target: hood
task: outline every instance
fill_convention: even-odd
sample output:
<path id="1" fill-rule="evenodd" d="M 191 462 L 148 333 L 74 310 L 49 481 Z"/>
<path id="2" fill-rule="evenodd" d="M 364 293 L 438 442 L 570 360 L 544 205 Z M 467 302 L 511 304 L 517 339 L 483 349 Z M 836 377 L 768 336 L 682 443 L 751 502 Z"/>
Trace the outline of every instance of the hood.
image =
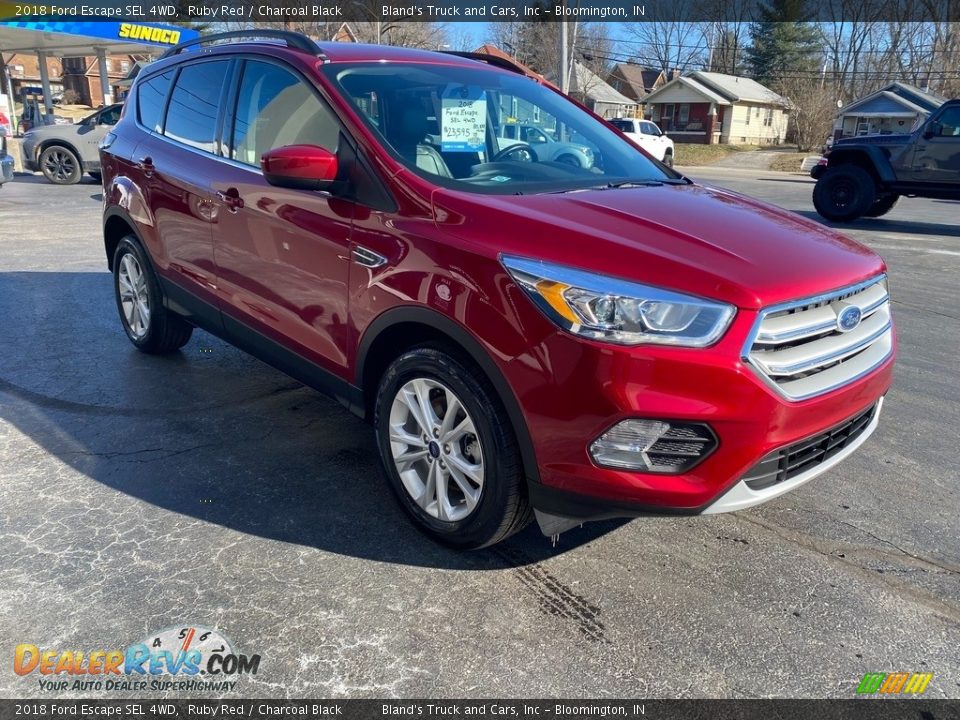
<path id="1" fill-rule="evenodd" d="M 905 134 L 879 134 L 842 138 L 834 141 L 832 147 L 836 148 L 840 146 L 851 145 L 871 144 L 894 145 L 902 145 L 911 143 L 912 136 L 909 132 Z"/>
<path id="2" fill-rule="evenodd" d="M 463 239 L 491 246 L 495 252 L 531 257 L 733 303 L 742 308 L 757 308 L 810 296 L 862 281 L 883 271 L 883 261 L 868 248 L 824 226 L 800 216 L 729 191 L 700 185 L 674 186 L 669 185 L 522 196 L 478 195 L 439 190 L 433 195 L 440 226 Z"/>

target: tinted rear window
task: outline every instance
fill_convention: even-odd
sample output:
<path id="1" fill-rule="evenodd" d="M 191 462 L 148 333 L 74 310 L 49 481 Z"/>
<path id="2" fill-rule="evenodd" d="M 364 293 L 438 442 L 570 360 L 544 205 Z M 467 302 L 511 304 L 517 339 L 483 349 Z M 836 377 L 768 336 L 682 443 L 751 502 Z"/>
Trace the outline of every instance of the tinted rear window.
<path id="1" fill-rule="evenodd" d="M 229 61 L 211 61 L 187 65 L 181 70 L 171 95 L 164 132 L 167 137 L 208 152 L 213 152 L 217 117 L 222 87 L 229 65 Z"/>
<path id="2" fill-rule="evenodd" d="M 138 103 L 138 115 L 140 123 L 148 129 L 158 132 L 162 130 L 162 117 L 165 100 L 174 74 L 174 70 L 170 70 L 139 84 L 137 93 Z"/>
<path id="3" fill-rule="evenodd" d="M 629 121 L 623 120 L 611 120 L 610 123 L 615 127 L 623 132 L 633 132 L 633 123 Z"/>

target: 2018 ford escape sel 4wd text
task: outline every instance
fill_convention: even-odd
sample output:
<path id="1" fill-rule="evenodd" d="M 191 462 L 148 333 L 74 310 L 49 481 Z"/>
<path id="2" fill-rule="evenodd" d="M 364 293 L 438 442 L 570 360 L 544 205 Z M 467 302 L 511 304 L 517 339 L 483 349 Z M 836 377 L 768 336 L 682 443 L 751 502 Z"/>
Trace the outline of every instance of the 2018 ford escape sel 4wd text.
<path id="1" fill-rule="evenodd" d="M 122 325 L 133 344 L 149 354 L 176 351 L 200 326 L 338 399 L 372 424 L 388 483 L 415 524 L 434 538 L 465 549 L 496 543 L 535 518 L 551 536 L 584 520 L 655 513 L 712 513 L 744 509 L 792 490 L 847 457 L 874 431 L 892 374 L 895 344 L 884 264 L 873 252 L 825 227 L 740 195 L 696 184 L 647 155 L 610 125 L 554 90 L 492 58 L 349 44 L 320 46 L 299 35 L 275 31 L 247 39 L 232 33 L 177 47 L 138 75 L 118 124 L 102 143 L 105 245 Z M 552 161 L 524 142 L 502 147 L 504 122 L 537 124 L 559 139 L 574 136 L 594 149 L 590 168 Z"/>

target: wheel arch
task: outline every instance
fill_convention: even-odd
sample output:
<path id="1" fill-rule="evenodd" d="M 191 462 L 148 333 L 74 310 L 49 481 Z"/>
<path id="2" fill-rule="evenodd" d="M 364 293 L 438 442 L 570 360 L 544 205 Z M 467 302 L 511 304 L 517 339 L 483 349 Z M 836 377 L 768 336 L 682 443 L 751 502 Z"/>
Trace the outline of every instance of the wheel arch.
<path id="1" fill-rule="evenodd" d="M 506 410 L 510 424 L 519 445 L 525 478 L 539 483 L 539 473 L 531 437 L 519 403 L 510 385 L 483 345 L 464 328 L 448 317 L 432 310 L 420 307 L 399 307 L 387 311 L 376 318 L 365 331 L 358 348 L 355 366 L 355 384 L 363 389 L 364 401 L 363 416 L 369 420 L 380 379 L 392 360 L 407 349 L 429 342 L 440 342 L 452 347 L 460 357 L 478 368 L 494 387 Z"/>
<path id="2" fill-rule="evenodd" d="M 146 253 L 146 246 L 131 217 L 121 209 L 114 207 L 105 212 L 103 223 L 104 247 L 107 259 L 108 270 L 113 271 L 113 261 L 117 246 L 122 238 L 133 233 Z"/>
<path id="3" fill-rule="evenodd" d="M 896 179 L 888 158 L 879 147 L 862 147 L 834 149 L 830 154 L 828 167 L 834 167 L 851 164 L 859 166 L 868 172 L 878 184 L 878 192 L 881 185 L 895 182 Z"/>
<path id="4" fill-rule="evenodd" d="M 76 146 L 70 142 L 61 138 L 50 138 L 41 141 L 38 146 L 36 158 L 38 163 L 40 156 L 44 151 L 53 146 L 60 146 L 72 152 L 75 156 L 82 170 L 84 162 L 82 157 Z"/>

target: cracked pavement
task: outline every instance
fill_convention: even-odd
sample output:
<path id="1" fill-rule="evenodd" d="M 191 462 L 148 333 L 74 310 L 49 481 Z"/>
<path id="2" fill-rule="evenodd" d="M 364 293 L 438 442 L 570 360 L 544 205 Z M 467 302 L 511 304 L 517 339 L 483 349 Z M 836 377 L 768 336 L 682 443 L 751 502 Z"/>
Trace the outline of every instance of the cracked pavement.
<path id="1" fill-rule="evenodd" d="M 0 697 L 96 697 L 99 693 L 47 693 L 12 670 L 13 647 L 20 642 L 73 650 L 124 648 L 163 628 L 193 624 L 220 629 L 243 653 L 262 655 L 259 674 L 242 677 L 228 697 L 851 697 L 864 672 L 934 672 L 926 697 L 960 697 L 960 556 L 956 447 L 960 413 L 960 312 L 955 308 L 960 249 L 957 203 L 905 199 L 886 219 L 857 222 L 849 233 L 881 252 L 888 261 L 901 344 L 896 379 L 877 432 L 853 457 L 803 488 L 758 508 L 732 515 L 599 523 L 563 535 L 555 549 L 533 527 L 494 550 L 461 555 L 431 544 L 408 524 L 380 476 L 371 430 L 333 402 L 201 331 L 178 355 L 161 359 L 136 353 L 121 331 L 101 248 L 99 187 L 92 182 L 57 188 L 36 177 L 20 176 L 0 192 L 0 608 Z M 811 215 L 810 183 L 802 177 L 759 170 L 700 168 L 689 174 Z"/>

